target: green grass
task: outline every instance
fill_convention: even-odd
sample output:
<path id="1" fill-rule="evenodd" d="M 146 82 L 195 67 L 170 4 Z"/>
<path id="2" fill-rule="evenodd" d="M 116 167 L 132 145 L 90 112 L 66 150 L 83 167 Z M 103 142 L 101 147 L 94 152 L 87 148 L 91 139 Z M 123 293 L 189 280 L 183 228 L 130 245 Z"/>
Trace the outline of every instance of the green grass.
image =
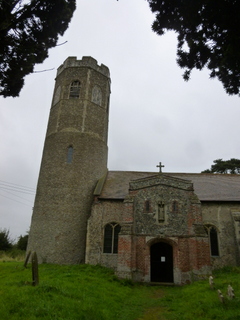
<path id="1" fill-rule="evenodd" d="M 225 268 L 214 273 L 215 290 L 211 290 L 207 280 L 180 287 L 153 287 L 135 284 L 127 280 L 118 280 L 111 270 L 100 266 L 81 265 L 69 266 L 64 266 L 44 264 L 39 265 L 39 285 L 34 288 L 31 284 L 31 270 L 30 265 L 26 270 L 23 266 L 23 262 L 9 261 L 0 261 L 0 320 L 7 320 L 19 319 L 30 320 L 34 319 L 81 320 L 180 320 L 196 320 L 203 319 L 240 320 L 240 268 Z M 226 296 L 228 283 L 232 285 L 235 291 L 236 298 L 230 301 Z M 216 289 L 220 289 L 226 298 L 224 305 L 219 301 Z"/>
<path id="2" fill-rule="evenodd" d="M 1 251 L 0 249 L 0 262 L 13 261 L 24 261 L 26 253 L 26 251 L 14 248 L 7 251 Z"/>
<path id="3" fill-rule="evenodd" d="M 33 287 L 31 284 L 31 268 L 24 269 L 22 263 L 12 262 L 0 262 L 0 314 L 1 320 L 22 319 L 26 320 L 39 319 L 72 319 L 91 320 L 136 319 L 142 315 L 146 309 L 157 305 L 157 299 L 150 299 L 156 289 L 149 287 L 137 285 L 133 285 L 130 281 L 120 281 L 116 278 L 111 270 L 98 266 L 83 265 L 71 266 L 63 266 L 43 264 L 39 266 L 39 286 Z"/>
<path id="4" fill-rule="evenodd" d="M 192 284 L 177 288 L 166 288 L 164 291 L 164 296 L 161 300 L 160 304 L 165 310 L 164 314 L 167 319 L 176 320 L 199 320 L 203 319 L 240 320 L 240 268 L 234 267 L 229 267 L 214 272 L 213 276 L 214 278 L 214 289 L 212 290 L 209 285 L 208 280 L 196 282 Z M 227 295 L 227 288 L 230 283 L 234 289 L 236 299 L 230 300 Z M 224 296 L 224 303 L 221 303 L 218 297 L 217 291 L 219 288 Z"/>

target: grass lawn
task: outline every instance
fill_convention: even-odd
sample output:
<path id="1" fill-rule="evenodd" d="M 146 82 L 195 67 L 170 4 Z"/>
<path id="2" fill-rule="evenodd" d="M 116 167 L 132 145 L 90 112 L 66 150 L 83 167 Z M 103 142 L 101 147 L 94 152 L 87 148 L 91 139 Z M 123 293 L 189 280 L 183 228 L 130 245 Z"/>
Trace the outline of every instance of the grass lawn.
<path id="1" fill-rule="evenodd" d="M 0 262 L 0 316 L 1 320 L 22 319 L 28 320 L 37 319 L 60 319 L 103 320 L 124 319 L 128 320 L 140 318 L 146 309 L 158 306 L 158 299 L 155 295 L 157 288 L 139 285 L 134 285 L 129 281 L 120 281 L 116 278 L 111 270 L 98 266 L 83 265 L 69 266 L 62 266 L 45 264 L 39 265 L 39 285 L 34 288 L 31 284 L 31 268 L 24 269 L 23 263 L 15 262 Z"/>
<path id="2" fill-rule="evenodd" d="M 211 290 L 207 280 L 198 282 L 182 287 L 154 287 L 136 284 L 126 280 L 118 280 L 111 270 L 100 266 L 81 265 L 69 266 L 64 266 L 45 264 L 39 265 L 39 285 L 34 288 L 31 284 L 31 268 L 23 268 L 23 262 L 14 261 L 8 262 L 0 261 L 0 320 L 7 320 L 19 319 L 30 320 L 34 319 L 83 320 L 165 320 L 169 319 L 180 320 L 218 319 L 225 320 L 240 320 L 240 268 L 226 268 L 214 274 L 215 289 Z M 229 300 L 226 295 L 228 283 L 233 286 L 236 296 L 234 300 Z M 217 289 L 221 290 L 225 297 L 225 303 L 221 303 L 218 298 Z"/>
<path id="3" fill-rule="evenodd" d="M 167 319 L 176 320 L 198 320 L 205 319 L 209 320 L 213 319 L 230 320 L 240 320 L 240 268 L 230 267 L 218 270 L 213 273 L 214 281 L 214 290 L 210 289 L 208 280 L 196 282 L 190 285 L 183 286 L 178 288 L 168 288 L 164 289 L 164 295 L 159 304 L 164 308 L 165 312 L 164 313 Z M 233 287 L 235 293 L 235 297 L 232 301 L 227 294 L 227 288 L 229 284 Z M 219 288 L 224 296 L 224 303 L 220 302 L 217 291 Z"/>

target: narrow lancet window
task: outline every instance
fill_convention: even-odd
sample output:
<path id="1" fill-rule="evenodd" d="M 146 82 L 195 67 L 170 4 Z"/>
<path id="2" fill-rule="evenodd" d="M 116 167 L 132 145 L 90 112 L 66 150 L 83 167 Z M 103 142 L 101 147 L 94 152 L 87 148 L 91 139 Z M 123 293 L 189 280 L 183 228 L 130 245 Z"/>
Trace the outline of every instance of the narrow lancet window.
<path id="1" fill-rule="evenodd" d="M 68 147 L 67 156 L 67 162 L 68 164 L 72 163 L 73 157 L 73 147 L 71 146 Z"/>
<path id="2" fill-rule="evenodd" d="M 217 231 L 214 227 L 211 227 L 210 230 L 210 235 L 209 233 L 210 239 L 211 255 L 212 256 L 219 256 L 218 240 L 218 236 Z"/>
<path id="3" fill-rule="evenodd" d="M 70 98 L 79 98 L 80 94 L 80 81 L 73 81 L 71 84 L 70 88 L 69 97 Z"/>
<path id="4" fill-rule="evenodd" d="M 118 253 L 118 238 L 121 227 L 119 224 L 115 223 L 110 223 L 105 226 L 104 233 L 104 243 L 103 252 L 106 253 Z"/>
<path id="5" fill-rule="evenodd" d="M 218 234 L 217 230 L 214 226 L 210 225 L 206 225 L 208 226 L 205 226 L 207 234 L 208 234 L 211 256 L 219 256 L 219 251 Z"/>

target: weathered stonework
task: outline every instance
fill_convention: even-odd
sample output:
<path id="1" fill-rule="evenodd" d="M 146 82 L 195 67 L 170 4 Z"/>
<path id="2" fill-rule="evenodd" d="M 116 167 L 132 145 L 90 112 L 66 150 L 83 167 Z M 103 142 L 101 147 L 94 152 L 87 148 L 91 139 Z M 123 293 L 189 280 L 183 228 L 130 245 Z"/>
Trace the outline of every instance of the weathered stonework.
<path id="1" fill-rule="evenodd" d="M 130 182 L 128 195 L 124 201 L 108 201 L 99 199 L 93 204 L 91 216 L 88 221 L 88 240 L 87 244 L 86 261 L 91 264 L 95 264 L 99 263 L 114 268 L 119 276 L 130 278 L 136 281 L 140 281 L 151 282 L 151 269 L 150 248 L 155 243 L 162 242 L 167 243 L 173 247 L 173 274 L 174 282 L 178 284 L 189 282 L 200 277 L 205 276 L 210 273 L 210 261 L 208 237 L 204 229 L 201 212 L 201 203 L 194 193 L 192 182 L 178 179 L 161 174 L 148 178 L 141 179 Z M 114 255 L 105 254 L 102 251 L 104 235 L 104 226 L 113 221 L 118 222 L 121 226 L 121 231 L 119 235 L 118 250 L 118 254 Z M 158 207 L 160 202 L 163 206 L 164 214 L 162 220 L 158 221 Z M 146 212 L 145 201 L 149 201 L 148 212 Z M 177 204 L 177 210 L 173 211 L 173 203 Z"/>
<path id="2" fill-rule="evenodd" d="M 70 56 L 58 70 L 43 153 L 41 166 L 29 237 L 28 250 L 36 251 L 40 262 L 61 263 L 84 263 L 85 257 L 87 220 L 90 213 L 93 198 L 93 191 L 98 180 L 107 171 L 107 153 L 108 109 L 110 90 L 110 81 L 108 68 L 104 66 L 98 66 L 96 60 L 90 57 L 84 57 L 80 61 Z M 102 93 L 101 106 L 91 101 L 93 88 L 97 85 Z M 70 89 L 72 81 L 79 81 L 80 85 L 79 97 L 70 98 Z M 71 163 L 66 160 L 69 146 L 73 148 Z"/>
<path id="3" fill-rule="evenodd" d="M 219 249 L 220 255 L 217 257 L 211 257 L 211 264 L 213 268 L 219 268 L 228 265 L 235 265 L 239 264 L 240 260 L 239 253 L 239 226 L 238 228 L 239 223 L 234 219 L 236 210 L 237 209 L 236 204 L 230 203 L 208 203 L 206 204 L 202 204 L 203 220 L 204 218 L 205 225 L 213 225 L 218 229 Z M 240 205 L 238 205 L 238 209 L 240 212 Z"/>
<path id="4" fill-rule="evenodd" d="M 190 174 L 113 171 L 107 171 L 107 146 L 110 82 L 109 69 L 103 65 L 99 66 L 96 60 L 90 57 L 84 57 L 80 60 L 70 56 L 58 69 L 43 154 L 29 237 L 28 250 L 36 251 L 40 262 L 67 264 L 87 263 L 95 265 L 99 264 L 114 269 L 118 276 L 142 282 L 169 282 L 177 284 L 183 284 L 209 276 L 213 268 L 240 264 L 240 175 Z M 161 162 L 158 167 L 162 168 Z"/>

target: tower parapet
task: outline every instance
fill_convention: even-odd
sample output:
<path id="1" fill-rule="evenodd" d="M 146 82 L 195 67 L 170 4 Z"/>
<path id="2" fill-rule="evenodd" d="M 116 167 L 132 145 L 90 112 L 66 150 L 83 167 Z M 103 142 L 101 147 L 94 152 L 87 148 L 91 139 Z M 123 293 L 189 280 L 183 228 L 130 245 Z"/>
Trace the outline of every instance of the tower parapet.
<path id="1" fill-rule="evenodd" d="M 68 57 L 64 62 L 57 70 L 57 77 L 65 68 L 76 67 L 88 67 L 93 69 L 100 73 L 101 73 L 107 77 L 110 77 L 110 73 L 108 67 L 102 64 L 100 65 L 98 65 L 97 60 L 96 60 L 90 56 L 85 56 L 81 58 L 83 59 L 81 60 L 77 60 L 77 57 Z"/>

